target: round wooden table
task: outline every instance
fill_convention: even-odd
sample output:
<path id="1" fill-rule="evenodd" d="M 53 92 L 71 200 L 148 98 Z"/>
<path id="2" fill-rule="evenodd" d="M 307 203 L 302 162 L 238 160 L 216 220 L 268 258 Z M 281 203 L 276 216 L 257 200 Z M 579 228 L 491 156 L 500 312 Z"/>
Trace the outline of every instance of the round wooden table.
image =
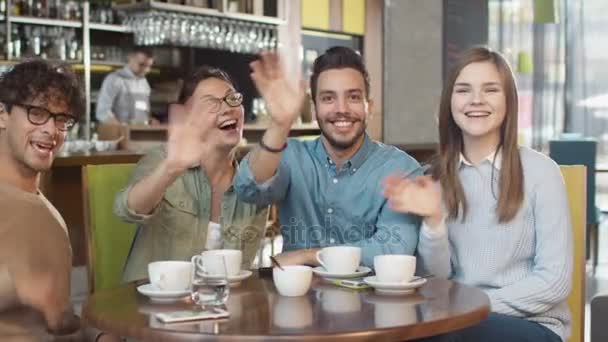
<path id="1" fill-rule="evenodd" d="M 371 290 L 357 291 L 335 286 L 315 277 L 313 284 L 307 295 L 300 297 L 283 297 L 277 293 L 271 278 L 261 277 L 255 274 L 236 287 L 232 287 L 227 304 L 231 317 L 219 320 L 205 320 L 186 323 L 163 324 L 154 317 L 154 313 L 188 309 L 194 306 L 187 300 L 171 304 L 157 304 L 136 292 L 136 284 L 130 284 L 111 290 L 95 292 L 86 302 L 83 309 L 83 317 L 87 323 L 104 331 L 148 341 L 266 341 L 270 340 L 375 341 L 402 341 L 437 335 L 474 325 L 486 318 L 489 313 L 489 300 L 481 290 L 446 280 L 431 280 L 415 293 L 407 295 L 380 295 Z"/>

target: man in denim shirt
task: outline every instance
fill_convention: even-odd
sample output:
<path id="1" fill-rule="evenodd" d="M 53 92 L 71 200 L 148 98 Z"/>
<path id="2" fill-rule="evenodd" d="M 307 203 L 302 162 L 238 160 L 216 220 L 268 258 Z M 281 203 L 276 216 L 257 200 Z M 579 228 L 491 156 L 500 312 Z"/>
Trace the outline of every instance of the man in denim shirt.
<path id="1" fill-rule="evenodd" d="M 411 176 L 422 174 L 419 164 L 404 152 L 371 140 L 365 132 L 372 110 L 373 103 L 369 98 L 369 80 L 367 71 L 359 55 L 348 48 L 335 47 L 328 50 L 315 61 L 310 83 L 315 112 L 322 134 L 320 138 L 310 141 L 287 139 L 292 125 L 299 115 L 304 97 L 304 87 L 292 86 L 286 78 L 276 54 L 263 54 L 261 59 L 252 63 L 252 78 L 267 103 L 272 120 L 258 146 L 242 161 L 235 182 L 237 194 L 242 200 L 259 204 L 277 203 L 279 210 L 279 218 L 284 239 L 284 253 L 278 256 L 279 262 L 286 264 L 303 264 L 318 265 L 315 255 L 319 248 L 334 245 L 349 245 L 362 247 L 362 264 L 373 267 L 373 256 L 384 254 L 413 254 L 418 240 L 419 217 L 394 212 L 381 194 L 381 182 L 386 176 L 395 173 Z"/>

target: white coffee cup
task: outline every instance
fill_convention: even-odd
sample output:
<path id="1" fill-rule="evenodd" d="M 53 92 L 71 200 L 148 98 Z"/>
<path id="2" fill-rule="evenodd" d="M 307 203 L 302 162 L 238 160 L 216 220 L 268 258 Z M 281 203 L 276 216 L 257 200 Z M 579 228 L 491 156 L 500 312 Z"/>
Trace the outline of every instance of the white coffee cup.
<path id="1" fill-rule="evenodd" d="M 312 268 L 308 266 L 296 265 L 290 266 L 282 266 L 283 270 L 277 267 L 273 268 L 273 281 L 280 295 L 292 297 L 295 296 L 301 296 L 307 293 L 310 287 L 312 279 Z"/>
<path id="2" fill-rule="evenodd" d="M 191 259 L 209 275 L 217 275 L 221 276 L 226 275 L 230 277 L 238 275 L 241 270 L 242 256 L 242 251 L 238 250 L 224 249 L 214 250 L 205 251 L 200 255 L 195 256 Z"/>
<path id="3" fill-rule="evenodd" d="M 192 266 L 190 262 L 184 261 L 159 261 L 148 264 L 148 275 L 151 285 L 159 290 L 172 291 L 185 291 L 190 289 L 191 285 L 191 278 Z"/>
<path id="4" fill-rule="evenodd" d="M 336 288 L 324 288 L 316 293 L 317 300 L 319 300 L 322 304 L 323 311 L 334 313 L 349 313 L 361 311 L 362 305 L 359 293 L 348 289 Z"/>
<path id="5" fill-rule="evenodd" d="M 374 257 L 374 268 L 378 282 L 395 283 L 409 282 L 413 278 L 416 268 L 416 259 L 414 256 L 406 255 L 399 255 L 395 254 L 391 255 L 379 255 Z"/>
<path id="6" fill-rule="evenodd" d="M 316 259 L 325 269 L 328 272 L 336 274 L 347 274 L 354 273 L 359 266 L 361 258 L 361 250 L 359 247 L 343 246 L 333 246 L 324 248 L 316 253 Z"/>

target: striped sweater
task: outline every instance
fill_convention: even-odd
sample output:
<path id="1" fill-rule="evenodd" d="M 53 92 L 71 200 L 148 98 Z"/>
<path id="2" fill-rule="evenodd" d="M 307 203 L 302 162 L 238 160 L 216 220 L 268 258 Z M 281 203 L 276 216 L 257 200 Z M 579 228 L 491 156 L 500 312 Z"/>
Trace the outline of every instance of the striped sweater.
<path id="1" fill-rule="evenodd" d="M 490 299 L 493 312 L 524 318 L 544 325 L 565 340 L 570 335 L 571 317 L 566 301 L 571 289 L 572 261 L 572 237 L 568 202 L 563 179 L 558 166 L 549 158 L 528 148 L 520 147 L 524 178 L 524 199 L 521 209 L 509 223 L 499 223 L 495 212 L 497 200 L 489 187 L 493 186 L 497 198 L 500 162 L 496 163 L 492 173 L 491 157 L 476 166 L 461 161 L 459 173 L 468 205 L 468 213 L 464 220 L 448 220 L 443 228 L 431 230 L 423 224 L 419 240 L 418 252 L 423 268 L 439 277 L 449 278 L 462 283 L 475 286 L 485 291 Z"/>

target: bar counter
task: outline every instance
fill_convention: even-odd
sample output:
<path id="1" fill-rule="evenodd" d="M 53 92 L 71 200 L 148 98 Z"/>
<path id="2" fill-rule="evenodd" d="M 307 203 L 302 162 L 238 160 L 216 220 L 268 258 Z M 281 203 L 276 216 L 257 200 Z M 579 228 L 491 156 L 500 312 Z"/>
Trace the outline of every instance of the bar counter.
<path id="1" fill-rule="evenodd" d="M 97 152 L 75 153 L 66 154 L 62 155 L 58 155 L 53 164 L 53 168 L 62 167 L 68 167 L 88 165 L 110 164 L 123 163 L 135 163 L 143 156 L 143 152 L 135 151 L 128 151 L 118 150 L 120 151 Z"/>

